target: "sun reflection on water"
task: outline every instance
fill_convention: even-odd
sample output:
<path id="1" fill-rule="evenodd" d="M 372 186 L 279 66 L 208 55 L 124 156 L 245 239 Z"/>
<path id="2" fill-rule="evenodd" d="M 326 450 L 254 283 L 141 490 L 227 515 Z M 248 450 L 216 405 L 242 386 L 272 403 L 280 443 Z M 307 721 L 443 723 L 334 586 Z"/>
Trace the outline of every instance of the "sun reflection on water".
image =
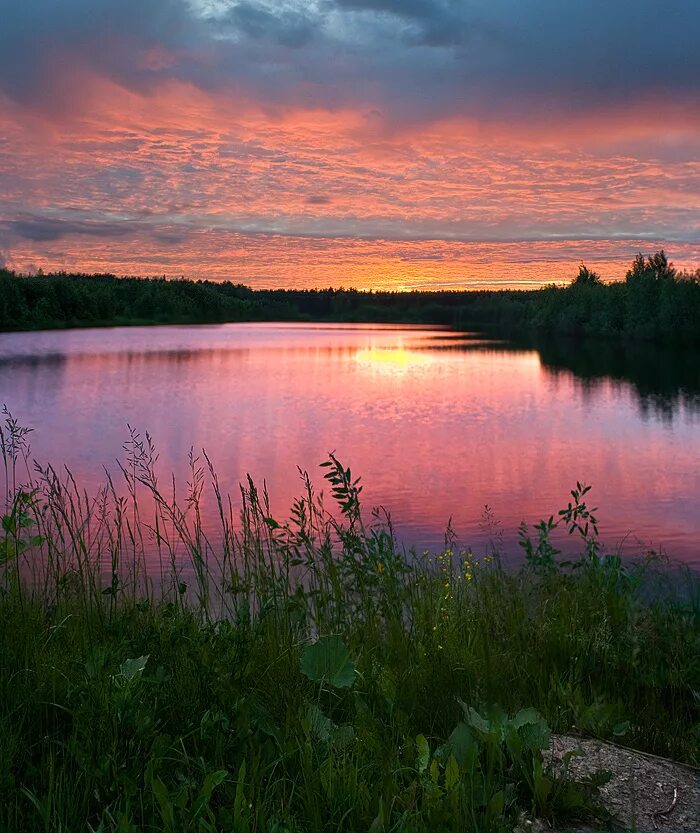
<path id="1" fill-rule="evenodd" d="M 433 363 L 432 357 L 423 353 L 401 347 L 389 349 L 385 348 L 371 347 L 358 350 L 355 356 L 356 361 L 360 364 L 381 372 L 392 373 L 404 373 L 415 368 L 425 368 Z"/>

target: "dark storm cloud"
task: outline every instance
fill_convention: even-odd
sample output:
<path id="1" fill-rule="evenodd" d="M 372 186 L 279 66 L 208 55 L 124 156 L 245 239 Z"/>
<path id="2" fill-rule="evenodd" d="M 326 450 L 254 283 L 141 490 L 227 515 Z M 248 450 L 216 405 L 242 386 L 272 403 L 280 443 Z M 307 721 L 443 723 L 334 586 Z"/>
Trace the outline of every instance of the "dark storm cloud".
<path id="1" fill-rule="evenodd" d="M 71 220 L 45 217 L 29 214 L 23 214 L 11 219 L 0 222 L 0 228 L 9 236 L 36 242 L 56 241 L 70 235 L 83 235 L 110 238 L 132 234 L 136 229 L 135 223 L 110 222 L 87 220 Z"/>
<path id="2" fill-rule="evenodd" d="M 444 47 L 464 44 L 479 34 L 490 30 L 485 26 L 481 17 L 475 14 L 465 15 L 465 5 L 453 2 L 442 4 L 429 0 L 335 0 L 335 7 L 344 11 L 366 12 L 391 16 L 409 25 L 409 30 L 403 35 L 403 40 L 408 44 Z"/>
<path id="3" fill-rule="evenodd" d="M 439 5 L 429 0 L 335 0 L 335 4 L 331 1 L 329 5 L 342 9 L 358 11 L 368 11 L 378 13 L 385 13 L 408 19 L 428 20 L 434 18 Z"/>
<path id="4" fill-rule="evenodd" d="M 317 21 L 303 13 L 299 12 L 282 11 L 275 14 L 250 2 L 240 2 L 228 12 L 225 19 L 235 30 L 248 37 L 255 40 L 263 39 L 272 41 L 291 48 L 297 48 L 309 43 L 317 29 Z"/>
<path id="5" fill-rule="evenodd" d="M 185 76 L 192 74 L 196 67 L 196 59 L 188 53 L 201 41 L 198 27 L 181 0 L 54 0 L 24 0 L 5 4 L 0 21 L 0 90 L 16 102 L 57 117 L 86 105 L 81 80 L 84 73 L 101 75 L 125 87 L 143 92 L 156 89 L 160 82 L 176 76 L 182 70 Z M 146 60 L 151 51 L 166 49 L 175 57 L 166 67 Z"/>
<path id="6" fill-rule="evenodd" d="M 455 115 L 502 119 L 512 117 L 536 119 L 559 113 L 625 104 L 651 98 L 692 102 L 700 92 L 700 6 L 696 0 L 572 0 L 564 4 L 557 0 L 322 0 L 318 3 L 246 0 L 225 5 L 199 0 L 26 0 L 5 4 L 0 29 L 0 89 L 20 103 L 49 110 L 80 103 L 80 90 L 62 74 L 66 68 L 93 71 L 137 91 L 154 91 L 163 80 L 183 80 L 208 90 L 239 90 L 271 106 L 290 104 L 376 108 L 386 121 L 416 121 Z M 168 60 L 152 60 L 152 50 L 161 50 Z"/>
<path id="7" fill-rule="evenodd" d="M 20 240 L 26 240 L 37 243 L 53 242 L 74 236 L 82 236 L 109 239 L 128 237 L 143 233 L 161 243 L 178 243 L 187 237 L 187 229 L 170 226 L 145 223 L 140 219 L 123 220 L 119 221 L 85 218 L 75 219 L 63 216 L 51 217 L 29 213 L 22 213 L 10 218 L 0 221 L 0 241 L 10 242 Z"/>

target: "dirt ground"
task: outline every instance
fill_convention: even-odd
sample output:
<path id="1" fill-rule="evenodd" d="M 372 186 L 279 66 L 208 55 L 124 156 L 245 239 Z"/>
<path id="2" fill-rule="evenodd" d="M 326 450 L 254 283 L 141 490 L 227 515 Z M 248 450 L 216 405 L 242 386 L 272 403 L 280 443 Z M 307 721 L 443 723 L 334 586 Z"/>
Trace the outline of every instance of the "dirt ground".
<path id="1" fill-rule="evenodd" d="M 553 735 L 550 754 L 553 761 L 560 761 L 566 752 L 579 748 L 585 756 L 571 758 L 570 769 L 574 776 L 583 776 L 599 770 L 606 770 L 614 774 L 611 781 L 600 790 L 606 808 L 618 818 L 623 829 L 640 833 L 700 833 L 700 771 L 680 765 L 674 762 L 627 749 L 601 741 Z M 556 831 L 541 824 L 526 825 L 533 832 L 564 833 L 569 830 L 581 833 L 592 829 L 584 827 L 558 828 Z"/>

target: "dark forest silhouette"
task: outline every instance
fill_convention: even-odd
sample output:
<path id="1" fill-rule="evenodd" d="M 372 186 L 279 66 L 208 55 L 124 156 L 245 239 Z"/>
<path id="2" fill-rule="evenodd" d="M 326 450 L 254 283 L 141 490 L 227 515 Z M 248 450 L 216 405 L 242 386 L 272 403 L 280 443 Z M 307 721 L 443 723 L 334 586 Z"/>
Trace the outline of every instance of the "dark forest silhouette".
<path id="1" fill-rule="evenodd" d="M 60 273 L 26 276 L 0 269 L 0 330 L 18 330 L 126 324 L 209 323 L 266 320 L 424 323 L 492 330 L 509 335 L 545 334 L 682 344 L 700 343 L 700 269 L 694 273 L 678 272 L 662 251 L 646 258 L 640 253 L 632 263 L 624 281 L 604 283 L 598 275 L 582 264 L 578 274 L 567 287 L 548 286 L 537 290 L 369 292 L 351 289 L 257 290 L 230 282 L 156 278 L 121 278 L 108 274 L 95 275 Z"/>

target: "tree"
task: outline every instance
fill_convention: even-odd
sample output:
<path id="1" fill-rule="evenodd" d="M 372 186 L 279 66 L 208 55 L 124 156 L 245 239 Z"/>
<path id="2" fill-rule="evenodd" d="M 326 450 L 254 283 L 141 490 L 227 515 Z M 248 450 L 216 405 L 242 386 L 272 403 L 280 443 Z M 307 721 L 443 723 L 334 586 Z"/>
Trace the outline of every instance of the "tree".
<path id="1" fill-rule="evenodd" d="M 676 270 L 671 262 L 670 264 L 664 251 L 662 250 L 646 258 L 639 252 L 635 258 L 630 269 L 627 273 L 626 278 L 627 282 L 631 282 L 645 280 L 654 282 L 667 281 L 673 281 L 676 276 Z"/>
<path id="2" fill-rule="evenodd" d="M 572 281 L 572 285 L 577 286 L 593 286 L 602 284 L 601 276 L 597 273 L 588 269 L 582 262 L 579 267 L 579 271 L 577 277 Z"/>

